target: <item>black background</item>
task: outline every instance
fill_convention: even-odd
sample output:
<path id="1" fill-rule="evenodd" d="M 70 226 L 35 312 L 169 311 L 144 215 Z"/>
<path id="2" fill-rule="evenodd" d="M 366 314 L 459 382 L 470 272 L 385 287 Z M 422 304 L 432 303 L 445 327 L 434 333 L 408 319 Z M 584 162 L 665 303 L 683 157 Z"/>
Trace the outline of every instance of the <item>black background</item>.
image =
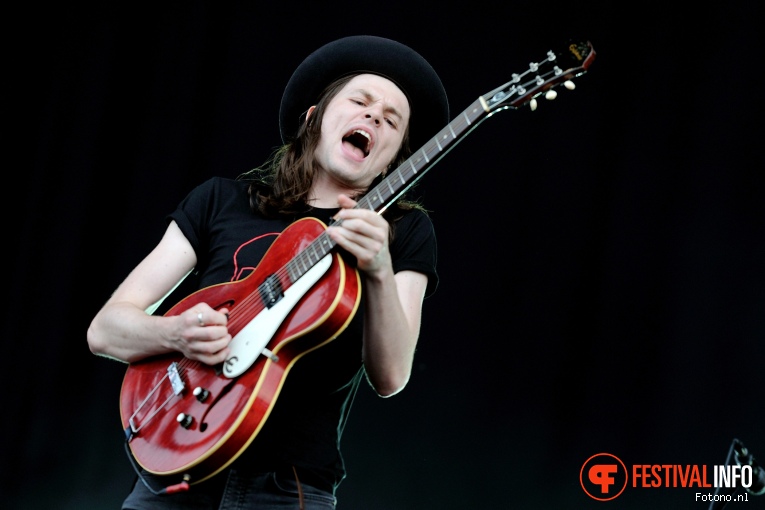
<path id="1" fill-rule="evenodd" d="M 571 37 L 591 40 L 598 55 L 590 70 L 552 103 L 541 99 L 538 111 L 508 110 L 487 119 L 427 175 L 417 188 L 431 212 L 439 240 L 440 288 L 427 302 L 414 373 L 407 390 L 392 399 L 379 399 L 363 387 L 342 440 L 350 475 L 339 488 L 339 509 L 596 508 L 708 508 L 694 499 L 697 488 L 631 488 L 609 504 L 591 500 L 580 487 L 579 470 L 590 456 L 607 451 L 628 464 L 724 465 L 732 438 L 740 438 L 760 461 L 765 461 L 765 411 L 762 378 L 765 349 L 765 183 L 762 149 L 762 38 L 758 11 L 728 2 L 693 8 L 611 2 L 614 6 L 448 2 L 241 3 L 188 1 L 28 8 L 5 20 L 17 34 L 9 47 L 5 80 L 15 88 L 4 99 L 23 115 L 9 137 L 4 242 L 11 291 L 6 298 L 0 491 L 4 508 L 116 509 L 134 480 L 124 449 L 117 401 L 125 366 L 90 354 L 84 337 L 89 321 L 116 286 L 161 237 L 165 216 L 193 186 L 213 175 L 232 177 L 261 163 L 278 143 L 278 107 L 282 90 L 298 62 L 319 46 L 344 35 L 371 34 L 400 40 L 423 54 L 442 77 L 454 115 Z M 751 496 L 746 510 L 764 502 Z"/>

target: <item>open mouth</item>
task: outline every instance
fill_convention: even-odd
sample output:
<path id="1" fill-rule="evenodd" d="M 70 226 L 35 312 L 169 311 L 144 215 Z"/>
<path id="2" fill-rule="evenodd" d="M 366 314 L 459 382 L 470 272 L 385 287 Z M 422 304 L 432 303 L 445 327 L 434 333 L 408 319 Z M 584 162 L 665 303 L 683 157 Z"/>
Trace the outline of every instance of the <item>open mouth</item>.
<path id="1" fill-rule="evenodd" d="M 343 137 L 343 142 L 347 142 L 357 149 L 364 157 L 368 157 L 371 143 L 371 139 L 369 134 L 359 129 L 355 129 Z"/>

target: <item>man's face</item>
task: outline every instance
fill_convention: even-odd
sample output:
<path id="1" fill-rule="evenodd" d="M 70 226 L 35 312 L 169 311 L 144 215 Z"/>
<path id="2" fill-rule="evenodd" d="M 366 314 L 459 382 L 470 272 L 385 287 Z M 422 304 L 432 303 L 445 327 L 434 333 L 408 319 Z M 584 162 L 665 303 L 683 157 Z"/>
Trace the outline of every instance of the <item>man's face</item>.
<path id="1" fill-rule="evenodd" d="M 315 153 L 318 164 L 330 177 L 341 182 L 345 186 L 357 189 L 365 188 L 390 164 L 400 148 L 408 126 L 410 111 L 407 97 L 391 80 L 372 74 L 362 74 L 351 79 L 328 104 L 322 122 L 320 140 Z"/>

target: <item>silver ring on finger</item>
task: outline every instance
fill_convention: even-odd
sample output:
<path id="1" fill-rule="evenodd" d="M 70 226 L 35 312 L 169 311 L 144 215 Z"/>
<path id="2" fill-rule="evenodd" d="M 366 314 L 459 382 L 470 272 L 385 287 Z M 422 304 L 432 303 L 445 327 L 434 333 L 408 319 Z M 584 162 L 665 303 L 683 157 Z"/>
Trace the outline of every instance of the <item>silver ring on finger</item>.
<path id="1" fill-rule="evenodd" d="M 201 311 L 197 313 L 197 317 L 200 328 L 205 326 L 205 324 L 203 320 L 203 311 L 202 313 Z"/>

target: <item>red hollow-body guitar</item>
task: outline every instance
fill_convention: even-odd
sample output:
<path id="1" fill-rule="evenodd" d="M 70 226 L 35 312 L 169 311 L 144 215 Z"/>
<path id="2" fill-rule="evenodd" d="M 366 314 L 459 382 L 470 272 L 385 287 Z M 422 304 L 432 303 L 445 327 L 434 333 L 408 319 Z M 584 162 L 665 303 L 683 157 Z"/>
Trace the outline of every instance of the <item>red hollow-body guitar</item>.
<path id="1" fill-rule="evenodd" d="M 316 249 L 317 240 L 329 239 L 320 221 L 309 218 L 295 223 L 278 236 L 256 269 L 243 280 L 207 287 L 190 295 L 171 308 L 165 315 L 177 315 L 203 301 L 216 309 L 229 308 L 228 330 L 232 336 L 232 355 L 222 367 L 213 367 L 176 355 L 161 356 L 130 364 L 121 389 L 121 416 L 133 455 L 144 468 L 157 475 L 183 473 L 193 481 L 200 481 L 211 476 L 233 461 L 254 438 L 269 415 L 288 372 L 298 358 L 335 338 L 350 322 L 358 306 L 361 290 L 358 272 L 337 253 L 320 254 Z M 290 280 L 314 262 L 319 255 L 325 267 L 315 284 L 308 287 L 297 304 L 286 307 L 283 319 L 264 322 L 261 329 L 275 328 L 266 348 L 261 347 L 257 354 L 261 359 L 254 362 L 239 375 L 227 376 L 227 367 L 236 365 L 237 351 L 259 348 L 251 345 L 258 336 L 246 332 L 255 322 L 252 317 L 263 318 L 289 299 Z M 269 307 L 269 301 L 263 297 L 264 282 L 271 282 L 282 278 L 279 301 Z M 285 260 L 292 260 L 294 267 L 282 266 Z"/>
<path id="2" fill-rule="evenodd" d="M 181 300 L 164 315 L 177 315 L 203 301 L 216 309 L 228 308 L 231 355 L 221 366 L 209 366 L 178 355 L 164 355 L 128 364 L 120 395 L 121 419 L 133 458 L 148 472 L 161 476 L 181 476 L 192 485 L 216 475 L 238 457 L 254 439 L 270 415 L 288 373 L 299 358 L 335 339 L 348 325 L 360 304 L 361 288 L 359 272 L 342 258 L 321 221 L 310 218 L 295 222 L 279 235 L 253 272 L 244 279 L 203 288 Z M 357 206 L 381 213 L 426 173 L 443 156 L 481 122 L 496 112 L 530 103 L 533 108 L 539 95 L 554 98 L 554 87 L 561 83 L 573 89 L 572 79 L 585 73 L 596 56 L 590 42 L 570 41 L 560 52 L 549 51 L 545 57 L 500 87 L 479 98 L 359 201 Z"/>

